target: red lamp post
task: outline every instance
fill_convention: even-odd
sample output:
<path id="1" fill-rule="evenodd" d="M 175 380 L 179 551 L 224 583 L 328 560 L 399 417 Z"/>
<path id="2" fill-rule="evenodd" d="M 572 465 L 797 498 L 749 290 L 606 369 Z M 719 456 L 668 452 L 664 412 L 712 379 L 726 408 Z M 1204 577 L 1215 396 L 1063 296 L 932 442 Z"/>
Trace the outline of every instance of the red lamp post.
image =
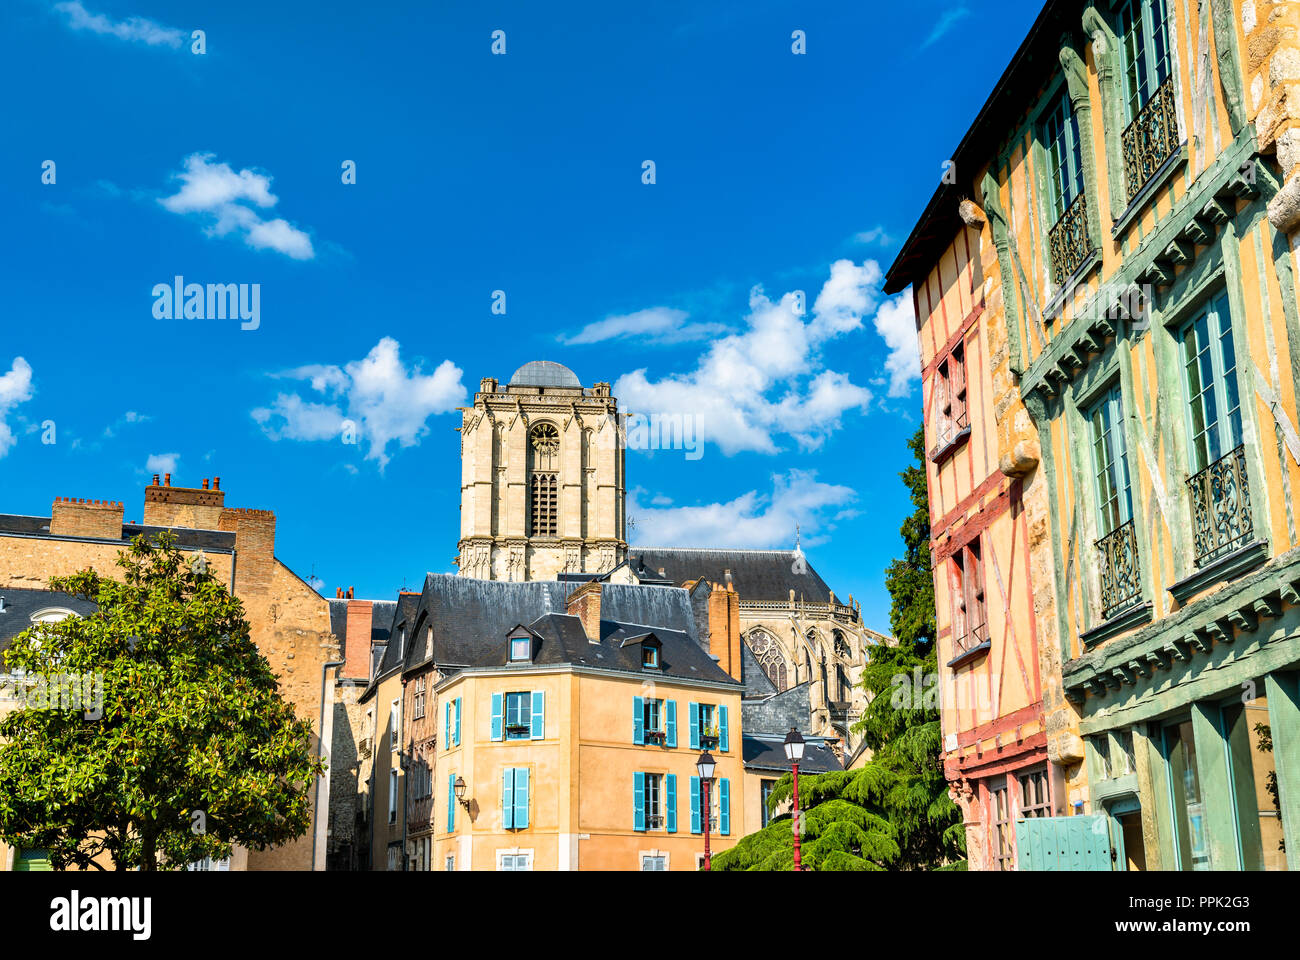
<path id="1" fill-rule="evenodd" d="M 697 770 L 701 779 L 702 795 L 702 810 L 704 838 L 704 871 L 711 871 L 711 862 L 709 840 L 709 835 L 711 816 L 711 809 L 709 791 L 711 780 L 715 771 L 715 760 L 706 749 L 697 760 Z"/>
<path id="2" fill-rule="evenodd" d="M 792 764 L 793 772 L 793 814 L 792 818 L 794 870 L 800 873 L 803 869 L 801 863 L 799 801 L 798 787 L 799 783 L 798 765 L 804 754 L 805 742 L 797 729 L 792 727 L 784 741 L 784 747 L 787 758 Z"/>

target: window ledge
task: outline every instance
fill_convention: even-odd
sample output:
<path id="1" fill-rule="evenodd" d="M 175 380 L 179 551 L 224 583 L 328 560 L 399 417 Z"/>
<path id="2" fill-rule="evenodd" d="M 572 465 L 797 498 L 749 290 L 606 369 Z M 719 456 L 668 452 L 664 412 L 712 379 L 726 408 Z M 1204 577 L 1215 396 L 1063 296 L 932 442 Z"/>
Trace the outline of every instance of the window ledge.
<path id="1" fill-rule="evenodd" d="M 1153 606 L 1149 600 L 1129 607 L 1094 627 L 1081 633 L 1079 637 L 1085 648 L 1094 646 L 1098 643 L 1130 628 L 1151 622 Z"/>
<path id="2" fill-rule="evenodd" d="M 1112 237 L 1117 238 L 1126 230 L 1145 208 L 1154 195 L 1172 176 L 1180 168 L 1186 164 L 1188 153 L 1187 145 L 1185 141 L 1161 166 L 1135 196 L 1123 213 L 1113 222 Z"/>
<path id="3" fill-rule="evenodd" d="M 973 661 L 988 653 L 991 648 L 991 640 L 987 640 L 958 655 L 947 662 L 946 666 L 949 668 L 957 668 Z"/>
<path id="4" fill-rule="evenodd" d="M 1042 310 L 1042 318 L 1044 322 L 1050 322 L 1058 317 L 1067 300 L 1071 298 L 1079 282 L 1101 263 L 1100 251 L 1094 247 L 1080 264 L 1062 284 L 1060 289 Z"/>
<path id="5" fill-rule="evenodd" d="M 930 455 L 930 461 L 937 466 L 954 453 L 957 448 L 963 444 L 969 438 L 972 428 L 968 425 L 957 432 L 949 442 L 936 448 Z"/>
<path id="6" fill-rule="evenodd" d="M 1269 545 L 1267 540 L 1255 540 L 1233 552 L 1215 560 L 1188 576 L 1169 586 L 1168 591 L 1182 606 L 1189 598 L 1215 582 L 1236 577 L 1248 571 L 1268 558 Z"/>

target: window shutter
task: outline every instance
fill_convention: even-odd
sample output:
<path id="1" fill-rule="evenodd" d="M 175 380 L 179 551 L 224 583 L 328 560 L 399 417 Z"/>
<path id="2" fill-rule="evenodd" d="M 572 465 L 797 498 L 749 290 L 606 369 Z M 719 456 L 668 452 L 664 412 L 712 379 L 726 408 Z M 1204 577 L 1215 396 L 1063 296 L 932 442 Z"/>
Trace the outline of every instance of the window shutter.
<path id="1" fill-rule="evenodd" d="M 455 699 L 455 718 L 454 741 L 455 745 L 459 746 L 461 742 L 461 730 L 462 700 L 461 696 Z"/>
<path id="2" fill-rule="evenodd" d="M 494 693 L 491 697 L 491 738 L 494 742 L 503 740 L 503 695 L 499 693 Z"/>
<path id="3" fill-rule="evenodd" d="M 502 779 L 502 799 L 501 803 L 502 823 L 503 828 L 508 829 L 514 827 L 514 768 L 503 768 Z"/>
<path id="4" fill-rule="evenodd" d="M 545 738 L 545 691 L 533 691 L 531 697 L 531 740 L 541 740 Z"/>
<path id="5" fill-rule="evenodd" d="M 646 831 L 645 788 L 645 774 L 641 772 L 634 772 L 634 831 Z"/>
<path id="6" fill-rule="evenodd" d="M 449 833 L 455 831 L 455 809 L 456 805 L 455 790 L 455 773 L 448 775 L 448 798 L 447 829 Z"/>
<path id="7" fill-rule="evenodd" d="M 691 833 L 696 834 L 701 833 L 700 796 L 700 778 L 696 776 L 690 776 L 690 801 Z"/>
<path id="8" fill-rule="evenodd" d="M 671 699 L 666 701 L 666 746 L 674 749 L 677 745 L 677 718 L 676 701 Z"/>
<path id="9" fill-rule="evenodd" d="M 666 774 L 665 779 L 666 832 L 671 833 L 677 833 L 676 774 Z"/>
<path id="10" fill-rule="evenodd" d="M 722 777 L 719 781 L 719 831 L 721 835 L 726 836 L 730 834 L 729 795 L 729 780 Z"/>
<path id="11" fill-rule="evenodd" d="M 689 743 L 690 749 L 696 750 L 700 749 L 700 736 L 699 705 L 691 701 L 688 705 L 689 729 Z"/>
<path id="12" fill-rule="evenodd" d="M 518 829 L 528 828 L 529 824 L 529 767 L 515 768 L 514 809 L 514 826 Z"/>
<path id="13" fill-rule="evenodd" d="M 724 752 L 729 752 L 728 711 L 728 707 L 722 704 L 719 708 L 719 751 Z"/>
<path id="14" fill-rule="evenodd" d="M 644 744 L 644 698 L 638 696 L 634 698 L 633 739 L 634 744 L 640 745 Z"/>

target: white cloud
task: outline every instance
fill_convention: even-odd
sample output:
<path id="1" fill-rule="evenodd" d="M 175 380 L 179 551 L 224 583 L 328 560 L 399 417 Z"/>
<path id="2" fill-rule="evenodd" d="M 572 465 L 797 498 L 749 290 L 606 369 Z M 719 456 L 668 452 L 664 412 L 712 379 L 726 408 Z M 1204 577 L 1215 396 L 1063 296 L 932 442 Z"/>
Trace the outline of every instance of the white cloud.
<path id="1" fill-rule="evenodd" d="M 573 345 L 591 344 L 616 339 L 643 338 L 659 344 L 670 344 L 707 339 L 727 332 L 726 326 L 720 323 L 686 323 L 688 312 L 670 307 L 654 307 L 623 315 L 613 315 L 586 325 L 575 335 L 559 338 L 562 343 Z"/>
<path id="2" fill-rule="evenodd" d="M 888 247 L 893 245 L 894 239 L 882 226 L 878 225 L 868 230 L 854 234 L 853 241 L 861 244 Z"/>
<path id="3" fill-rule="evenodd" d="M 826 541 L 834 527 L 834 516 L 826 516 L 856 498 L 855 491 L 849 487 L 817 481 L 816 472 L 792 469 L 787 474 L 774 474 L 772 491 L 767 493 L 751 490 L 728 502 L 663 508 L 645 507 L 638 502 L 639 489 L 630 492 L 628 512 L 635 520 L 635 542 L 646 545 L 711 546 L 744 549 L 790 548 L 794 540 L 796 523 L 801 528 L 804 545 L 815 545 Z"/>
<path id="4" fill-rule="evenodd" d="M 146 472 L 164 474 L 176 472 L 180 454 L 172 453 L 151 454 L 146 460 Z"/>
<path id="5" fill-rule="evenodd" d="M 930 33 L 921 45 L 920 49 L 925 50 L 935 43 L 950 31 L 957 23 L 970 15 L 970 10 L 965 7 L 948 8 L 937 20 Z"/>
<path id="6" fill-rule="evenodd" d="M 694 371 L 651 381 L 643 367 L 619 378 L 613 389 L 626 409 L 642 413 L 678 414 L 695 417 L 700 437 L 716 443 L 728 455 L 740 451 L 776 452 L 778 435 L 791 435 L 803 449 L 816 449 L 837 426 L 844 412 L 867 408 L 873 395 L 867 388 L 852 383 L 847 374 L 824 369 L 819 354 L 833 339 L 861 328 L 863 317 L 879 305 L 882 270 L 874 260 L 858 265 L 843 259 L 832 265 L 829 276 L 813 304 L 810 319 L 803 317 L 802 294 L 790 292 L 773 302 L 759 286 L 752 289 L 744 330 L 711 343 Z"/>
<path id="7" fill-rule="evenodd" d="M 214 162 L 214 154 L 194 153 L 185 159 L 183 170 L 171 177 L 181 184 L 176 194 L 158 199 L 160 204 L 168 211 L 182 215 L 196 215 L 207 222 L 207 231 L 210 235 L 223 236 L 233 233 L 242 237 L 246 245 L 258 249 L 270 249 L 300 260 L 312 259 L 315 254 L 309 235 L 281 218 L 266 220 L 252 207 L 268 210 L 278 204 L 278 198 L 270 192 L 272 177 L 246 168 L 236 172 L 229 164 Z"/>
<path id="8" fill-rule="evenodd" d="M 377 460 L 381 470 L 389 463 L 388 445 L 395 440 L 402 447 L 414 446 L 428 431 L 427 419 L 432 415 L 449 412 L 466 401 L 466 389 L 461 381 L 462 370 L 446 359 L 430 374 L 423 374 L 417 364 L 408 370 L 401 361 L 399 342 L 386 336 L 364 358 L 342 366 L 311 364 L 275 375 L 280 378 L 305 381 L 322 399 L 305 399 L 297 393 L 279 393 L 271 406 L 252 410 L 252 416 L 270 438 L 312 441 L 340 439 L 347 420 L 355 425 L 358 442 L 363 438 L 368 441 L 367 459 Z"/>
<path id="9" fill-rule="evenodd" d="M 911 393 L 912 381 L 920 378 L 920 355 L 913 303 L 906 293 L 884 303 L 877 312 L 874 321 L 876 330 L 890 349 L 884 365 L 890 379 L 888 394 L 891 398 L 906 396 Z"/>
<path id="10" fill-rule="evenodd" d="M 8 413 L 19 404 L 31 399 L 32 395 L 32 368 L 23 357 L 16 357 L 9 371 L 0 377 L 0 457 L 4 457 L 16 442 L 13 431 L 6 421 Z"/>
<path id="11" fill-rule="evenodd" d="M 116 21 L 105 15 L 89 12 L 79 0 L 55 3 L 54 9 L 65 15 L 69 27 L 75 30 L 87 30 L 93 33 L 112 36 L 125 41 L 143 43 L 150 46 L 166 46 L 179 49 L 185 41 L 185 33 L 179 29 L 165 26 L 146 18 L 132 17 Z"/>

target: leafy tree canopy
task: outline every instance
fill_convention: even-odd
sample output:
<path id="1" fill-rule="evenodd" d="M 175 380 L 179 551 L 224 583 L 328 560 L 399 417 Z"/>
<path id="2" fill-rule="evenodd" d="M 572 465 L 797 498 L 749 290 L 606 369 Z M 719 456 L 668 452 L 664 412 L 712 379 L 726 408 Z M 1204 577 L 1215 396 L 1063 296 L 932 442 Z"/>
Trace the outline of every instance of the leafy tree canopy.
<path id="1" fill-rule="evenodd" d="M 121 579 L 108 579 L 91 570 L 50 580 L 50 588 L 96 601 L 97 610 L 88 616 L 35 625 L 15 638 L 5 656 L 7 670 L 25 674 L 28 703 L 0 718 L 0 838 L 14 846 L 48 849 L 54 867 L 100 868 L 106 854 L 118 869 L 175 869 L 205 857 L 228 857 L 233 843 L 260 850 L 303 835 L 311 823 L 311 785 L 324 768 L 313 752 L 311 724 L 296 718 L 292 706 L 281 697 L 271 667 L 252 642 L 241 602 L 198 560 L 179 552 L 173 535 L 163 533 L 153 545 L 140 536 L 118 557 Z M 29 697 L 33 690 L 67 685 L 68 678 L 100 703 L 83 698 L 79 710 L 40 708 Z"/>

